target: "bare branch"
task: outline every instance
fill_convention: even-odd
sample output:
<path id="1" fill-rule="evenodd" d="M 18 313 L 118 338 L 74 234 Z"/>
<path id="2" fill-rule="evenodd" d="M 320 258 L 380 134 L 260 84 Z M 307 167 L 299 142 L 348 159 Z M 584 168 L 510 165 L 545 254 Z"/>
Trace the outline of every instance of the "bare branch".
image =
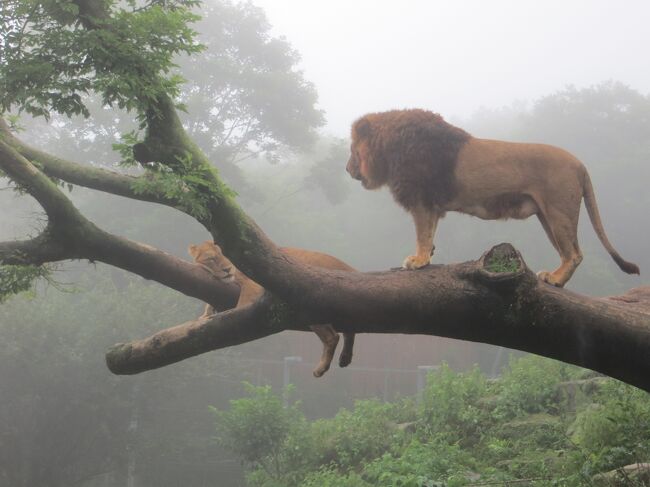
<path id="1" fill-rule="evenodd" d="M 116 344 L 106 355 L 106 362 L 109 369 L 115 374 L 128 375 L 158 368 L 210 351 L 249 342 L 284 330 L 285 329 L 272 319 L 272 299 L 267 295 L 248 306 L 192 321 L 160 331 L 148 338 L 126 344 Z"/>

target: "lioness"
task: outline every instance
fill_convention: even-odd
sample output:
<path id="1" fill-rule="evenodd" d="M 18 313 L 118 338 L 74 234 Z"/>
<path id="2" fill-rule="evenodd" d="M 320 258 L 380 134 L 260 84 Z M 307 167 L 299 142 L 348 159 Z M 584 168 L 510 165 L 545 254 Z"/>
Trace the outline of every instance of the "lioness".
<path id="1" fill-rule="evenodd" d="M 434 249 L 433 238 L 438 221 L 448 211 L 456 211 L 487 219 L 524 219 L 536 214 L 552 244 L 561 257 L 561 266 L 554 271 L 537 273 L 543 281 L 562 288 L 583 259 L 576 235 L 581 200 L 583 199 L 596 234 L 619 267 L 628 274 L 639 274 L 638 266 L 623 259 L 608 241 L 599 214 L 590 178 L 582 163 L 566 151 L 549 145 L 508 142 L 475 138 L 464 131 L 444 121 L 440 115 L 425 110 L 413 109 L 367 114 L 353 123 L 351 133 L 351 154 L 346 170 L 367 189 L 376 189 L 387 184 L 395 200 L 413 215 L 417 237 L 416 254 L 406 257 L 402 267 L 416 269 L 428 264 Z"/>
<path id="2" fill-rule="evenodd" d="M 244 306 L 258 299 L 264 292 L 263 287 L 253 281 L 233 265 L 229 259 L 224 256 L 219 246 L 211 241 L 206 241 L 198 245 L 190 245 L 187 250 L 196 263 L 203 265 L 218 278 L 228 282 L 234 280 L 240 287 L 240 293 L 236 308 Z M 313 371 L 314 377 L 321 377 L 329 368 L 339 341 L 339 335 L 329 323 L 321 325 L 312 325 L 311 328 L 323 343 L 323 352 L 319 363 Z M 353 268 L 333 256 L 313 251 L 287 247 L 280 250 L 297 260 L 313 266 L 337 270 L 353 271 Z M 339 357 L 339 367 L 345 367 L 351 363 L 355 334 L 343 333 L 344 339 L 343 349 Z M 207 304 L 202 317 L 206 317 L 215 313 L 214 307 Z"/>

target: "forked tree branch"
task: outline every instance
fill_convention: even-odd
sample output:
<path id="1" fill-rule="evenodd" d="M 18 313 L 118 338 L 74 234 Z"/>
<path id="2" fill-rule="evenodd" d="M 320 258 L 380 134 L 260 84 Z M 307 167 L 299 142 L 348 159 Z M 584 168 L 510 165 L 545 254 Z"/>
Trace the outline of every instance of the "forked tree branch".
<path id="1" fill-rule="evenodd" d="M 48 223 L 44 231 L 33 239 L 20 241 L 0 242 L 0 263 L 26 265 L 24 264 L 40 265 L 44 263 L 73 259 L 84 259 L 106 263 L 153 280 L 187 295 L 209 303 L 219 310 L 229 309 L 236 301 L 240 289 L 233 283 L 227 283 L 216 278 L 207 268 L 184 261 L 150 246 L 135 242 L 103 231 L 83 216 L 61 190 L 30 162 L 4 140 L 0 138 L 0 170 L 39 202 L 47 214 Z"/>

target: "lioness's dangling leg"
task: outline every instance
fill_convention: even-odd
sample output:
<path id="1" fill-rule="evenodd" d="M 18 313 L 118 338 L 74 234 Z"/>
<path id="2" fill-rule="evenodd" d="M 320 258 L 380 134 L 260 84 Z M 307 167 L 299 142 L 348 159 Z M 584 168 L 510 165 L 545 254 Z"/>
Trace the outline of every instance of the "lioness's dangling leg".
<path id="1" fill-rule="evenodd" d="M 403 262 L 404 269 L 415 269 L 423 267 L 429 264 L 434 249 L 433 238 L 439 217 L 438 213 L 420 206 L 411 211 L 414 221 L 416 229 L 416 254 L 406 257 Z"/>
<path id="2" fill-rule="evenodd" d="M 331 325 L 312 325 L 310 328 L 320 339 L 323 345 L 323 349 L 320 361 L 316 368 L 312 371 L 315 377 L 321 377 L 329 368 L 339 341 L 339 336 Z"/>
<path id="3" fill-rule="evenodd" d="M 355 336 L 355 333 L 344 333 L 343 336 L 344 340 L 343 344 L 343 348 L 339 357 L 339 367 L 345 367 L 350 364 L 352 359 Z"/>

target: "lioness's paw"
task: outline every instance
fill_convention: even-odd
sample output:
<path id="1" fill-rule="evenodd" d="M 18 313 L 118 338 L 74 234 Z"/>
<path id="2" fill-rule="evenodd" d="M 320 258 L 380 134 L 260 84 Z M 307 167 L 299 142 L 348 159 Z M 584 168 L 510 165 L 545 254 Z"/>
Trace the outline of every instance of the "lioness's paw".
<path id="1" fill-rule="evenodd" d="M 403 269 L 411 269 L 411 270 L 420 268 L 425 266 L 430 263 L 430 257 L 420 257 L 416 255 L 412 255 L 403 260 Z"/>
<path id="2" fill-rule="evenodd" d="M 563 287 L 563 285 L 558 279 L 553 276 L 553 274 L 547 271 L 540 271 L 537 273 L 537 277 L 541 280 L 547 283 L 557 287 Z"/>
<path id="3" fill-rule="evenodd" d="M 329 364 L 324 365 L 320 364 L 319 365 L 315 370 L 314 368 L 313 373 L 312 371 L 314 377 L 318 378 L 324 375 L 329 369 Z"/>
<path id="4" fill-rule="evenodd" d="M 339 357 L 339 367 L 346 367 L 351 364 L 352 357 L 352 353 L 344 353 L 342 352 Z"/>

